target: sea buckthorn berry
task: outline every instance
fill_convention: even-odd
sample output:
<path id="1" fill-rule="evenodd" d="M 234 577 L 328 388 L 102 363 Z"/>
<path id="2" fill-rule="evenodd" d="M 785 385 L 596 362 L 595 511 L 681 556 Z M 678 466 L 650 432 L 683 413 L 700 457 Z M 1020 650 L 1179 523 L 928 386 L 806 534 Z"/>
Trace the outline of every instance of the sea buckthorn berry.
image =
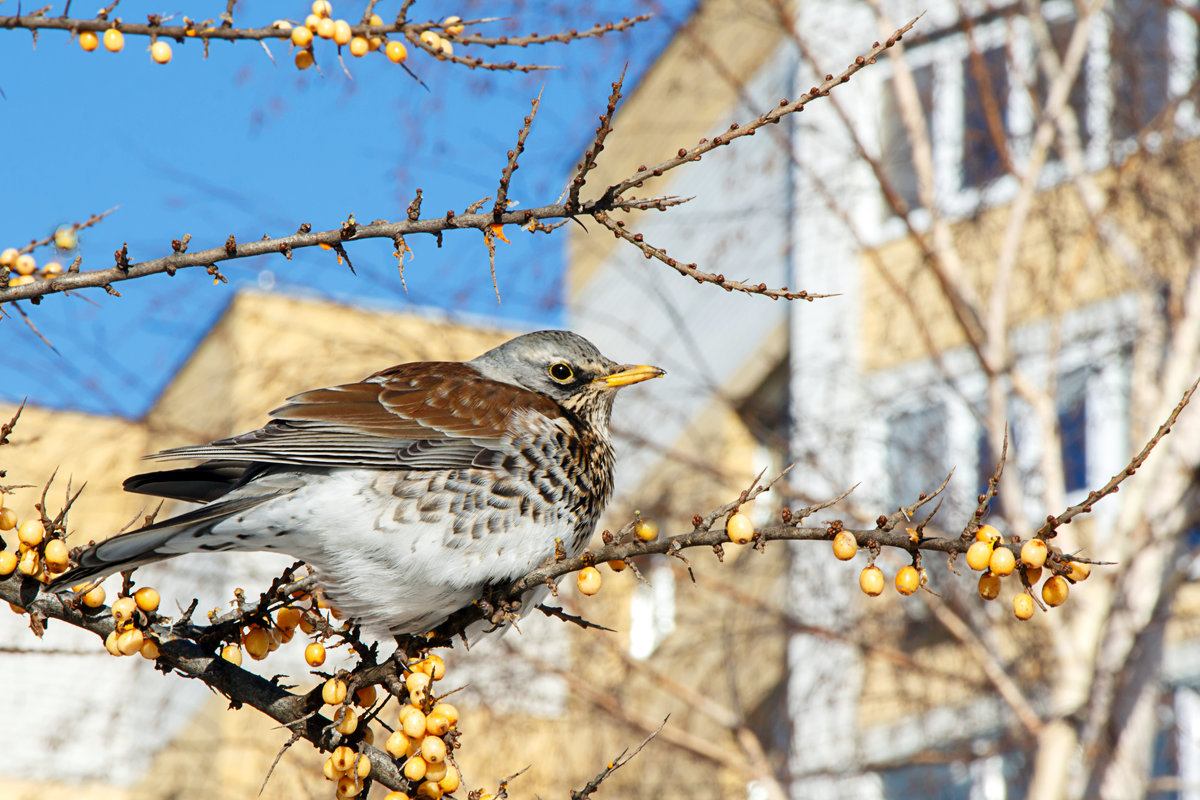
<path id="1" fill-rule="evenodd" d="M 427 780 L 418 787 L 417 794 L 419 798 L 426 798 L 429 800 L 440 800 L 443 793 L 438 783 Z"/>
<path id="2" fill-rule="evenodd" d="M 352 38 L 352 34 L 351 27 L 346 20 L 339 19 L 334 22 L 334 29 L 332 37 L 335 43 L 339 45 L 344 45 L 349 44 Z"/>
<path id="3" fill-rule="evenodd" d="M 446 763 L 446 774 L 438 782 L 444 793 L 452 793 L 458 789 L 460 784 L 460 777 L 458 771 L 454 765 Z"/>
<path id="4" fill-rule="evenodd" d="M 136 606 L 135 600 L 131 597 L 125 596 L 117 599 L 113 604 L 111 608 L 111 612 L 114 618 L 119 622 L 124 622 L 132 619 Z"/>
<path id="5" fill-rule="evenodd" d="M 984 524 L 977 529 L 976 536 L 977 541 L 995 543 L 999 542 L 1002 538 L 1000 532 L 994 526 Z"/>
<path id="6" fill-rule="evenodd" d="M 374 685 L 370 685 L 357 690 L 355 694 L 355 703 L 361 707 L 366 708 L 374 704 L 377 698 L 377 692 Z"/>
<path id="7" fill-rule="evenodd" d="M 412 706 L 406 706 L 401 708 L 399 716 L 399 722 L 404 733 L 411 739 L 416 739 L 426 734 L 427 723 L 425 714 L 419 709 Z"/>
<path id="8" fill-rule="evenodd" d="M 422 703 L 426 697 L 431 680 L 430 676 L 423 672 L 412 672 L 405 678 L 405 683 L 410 695 L 410 702 L 415 705 Z"/>
<path id="9" fill-rule="evenodd" d="M 355 36 L 350 41 L 350 45 L 349 49 L 352 56 L 357 57 L 363 57 L 370 49 L 368 40 L 360 36 Z"/>
<path id="10" fill-rule="evenodd" d="M 334 21 L 327 17 L 323 17 L 318 23 L 315 33 L 320 37 L 326 39 L 332 39 L 334 35 L 336 26 Z"/>
<path id="11" fill-rule="evenodd" d="M 242 655 L 240 647 L 234 644 L 228 644 L 223 647 L 221 653 L 221 658 L 236 666 L 242 665 Z"/>
<path id="12" fill-rule="evenodd" d="M 1042 598 L 1044 603 L 1052 608 L 1060 605 L 1065 602 L 1069 593 L 1069 585 L 1064 577 L 1057 575 L 1052 575 L 1045 583 L 1042 588 Z"/>
<path id="13" fill-rule="evenodd" d="M 277 626 L 282 629 L 295 629 L 298 625 L 303 615 L 303 611 L 299 608 L 289 605 L 279 609 L 276 613 L 275 621 Z"/>
<path id="14" fill-rule="evenodd" d="M 346 773 L 353 767 L 355 756 L 356 755 L 353 749 L 344 745 L 335 748 L 331 756 L 334 768 L 341 773 Z"/>
<path id="15" fill-rule="evenodd" d="M 78 237 L 76 231 L 70 226 L 62 226 L 55 231 L 54 238 L 55 245 L 59 250 L 66 251 L 74 250 L 78 245 Z"/>
<path id="16" fill-rule="evenodd" d="M 1009 547 L 999 546 L 993 550 L 989 560 L 989 568 L 991 572 L 999 576 L 1006 576 L 1012 573 L 1015 568 L 1016 563 L 1016 559 Z"/>
<path id="17" fill-rule="evenodd" d="M 659 533 L 659 524 L 653 520 L 640 519 L 635 523 L 634 530 L 637 537 L 643 541 L 652 541 L 656 539 Z"/>
<path id="18" fill-rule="evenodd" d="M 436 736 L 426 736 L 422 742 L 420 755 L 428 764 L 438 763 L 444 761 L 447 754 L 447 750 L 445 742 L 440 738 Z"/>
<path id="19" fill-rule="evenodd" d="M 407 47 L 401 42 L 393 40 L 387 43 L 385 53 L 389 60 L 395 63 L 401 63 L 405 61 L 407 57 Z"/>
<path id="20" fill-rule="evenodd" d="M 384 40 L 380 37 L 376 36 L 368 37 L 368 48 L 371 53 L 378 50 L 384 45 Z"/>
<path id="21" fill-rule="evenodd" d="M 870 596 L 879 596 L 883 591 L 885 583 L 883 573 L 878 567 L 872 566 L 867 566 L 860 573 L 859 581 L 861 590 L 866 594 Z"/>
<path id="22" fill-rule="evenodd" d="M 45 530 L 41 521 L 36 519 L 29 519 L 22 523 L 18 529 L 18 538 L 21 543 L 30 547 L 36 546 L 42 542 L 45 534 Z"/>
<path id="23" fill-rule="evenodd" d="M 407 761 L 403 768 L 403 774 L 408 778 L 415 781 L 422 780 L 427 770 L 427 762 L 420 757 L 414 756 Z"/>
<path id="24" fill-rule="evenodd" d="M 342 706 L 335 714 L 334 719 L 336 723 L 336 730 L 344 735 L 351 735 L 357 730 L 358 724 L 358 714 L 351 708 Z"/>
<path id="25" fill-rule="evenodd" d="M 312 51 L 305 49 L 297 52 L 294 59 L 295 66 L 302 71 L 311 68 L 315 62 Z"/>
<path id="26" fill-rule="evenodd" d="M 425 30 L 419 35 L 420 40 L 434 50 L 439 50 L 442 37 L 432 30 Z"/>
<path id="27" fill-rule="evenodd" d="M 438 49 L 441 55 L 448 57 L 453 56 L 453 45 L 448 39 L 442 38 L 438 43 Z"/>
<path id="28" fill-rule="evenodd" d="M 10 550 L 0 551 L 0 577 L 5 577 L 11 574 L 16 569 L 18 562 L 17 556 Z"/>
<path id="29" fill-rule="evenodd" d="M 397 759 L 405 757 L 408 752 L 410 741 L 409 737 L 401 730 L 396 730 L 390 734 L 385 744 L 385 749 L 392 757 Z"/>
<path id="30" fill-rule="evenodd" d="M 130 656 L 138 653 L 141 649 L 144 642 L 144 638 L 142 632 L 136 628 L 132 628 L 120 634 L 117 639 L 117 647 L 123 655 Z"/>
<path id="31" fill-rule="evenodd" d="M 981 597 L 986 600 L 993 600 L 998 597 L 1000 590 L 1000 577 L 986 571 L 980 578 L 978 585 L 978 592 Z"/>
<path id="32" fill-rule="evenodd" d="M 118 52 L 123 49 L 124 41 L 123 33 L 115 28 L 110 28 L 103 33 L 103 42 L 106 49 L 111 52 Z"/>
<path id="33" fill-rule="evenodd" d="M 11 277 L 8 282 L 8 288 L 16 288 L 34 283 L 36 279 L 32 276 L 21 276 Z"/>
<path id="34" fill-rule="evenodd" d="M 914 567 L 909 565 L 901 568 L 897 573 L 895 580 L 895 587 L 900 594 L 908 596 L 916 592 L 921 583 L 919 571 Z"/>
<path id="35" fill-rule="evenodd" d="M 1022 592 L 1015 596 L 1013 602 L 1015 616 L 1021 620 L 1028 620 L 1033 616 L 1034 610 L 1034 603 L 1033 599 L 1028 593 Z"/>
<path id="36" fill-rule="evenodd" d="M 19 251 L 15 248 L 9 247 L 0 252 L 0 267 L 10 267 L 14 266 L 19 255 Z"/>
<path id="37" fill-rule="evenodd" d="M 461 18 L 457 16 L 448 16 L 443 20 L 442 25 L 444 32 L 449 35 L 454 36 L 462 33 L 464 29 Z"/>
<path id="38" fill-rule="evenodd" d="M 106 650 L 112 655 L 118 657 L 123 655 L 117 645 L 119 635 L 117 631 L 113 630 L 106 636 L 105 643 Z"/>
<path id="39" fill-rule="evenodd" d="M 36 270 L 36 260 L 31 254 L 22 254 L 17 257 L 14 268 L 18 275 L 25 276 L 31 276 Z"/>
<path id="40" fill-rule="evenodd" d="M 371 763 L 369 758 L 365 754 L 361 754 L 356 757 L 354 768 L 354 772 L 360 780 L 369 776 L 371 771 Z"/>
<path id="41" fill-rule="evenodd" d="M 623 559 L 619 559 L 607 562 L 609 567 L 615 574 L 623 571 L 629 566 Z"/>
<path id="42" fill-rule="evenodd" d="M 1077 583 L 1087 579 L 1090 574 L 1090 566 L 1086 563 L 1075 561 L 1070 562 L 1071 570 L 1066 577 L 1071 581 Z"/>
<path id="43" fill-rule="evenodd" d="M 18 571 L 22 574 L 28 576 L 34 576 L 41 570 L 41 564 L 38 552 L 34 549 L 29 549 L 21 553 L 18 559 Z"/>
<path id="44" fill-rule="evenodd" d="M 331 705 L 339 705 L 344 702 L 347 692 L 347 687 L 346 682 L 338 678 L 330 678 L 325 683 L 322 690 L 322 698 L 325 703 Z"/>
<path id="45" fill-rule="evenodd" d="M 977 541 L 968 548 L 966 556 L 966 561 L 969 568 L 976 571 L 981 571 L 988 568 L 992 554 L 993 548 L 991 542 L 981 541 Z"/>
<path id="46" fill-rule="evenodd" d="M 69 552 L 67 547 L 61 539 L 51 539 L 46 544 L 43 551 L 43 555 L 48 569 L 53 572 L 60 572 L 66 569 L 69 564 Z"/>
<path id="47" fill-rule="evenodd" d="M 1027 567 L 1037 568 L 1043 566 L 1045 562 L 1049 551 L 1045 542 L 1040 539 L 1031 539 L 1023 544 L 1021 550 L 1021 561 Z"/>
<path id="48" fill-rule="evenodd" d="M 97 49 L 99 45 L 99 38 L 95 32 L 91 31 L 80 32 L 79 39 L 80 48 L 86 52 L 91 52 Z"/>
<path id="49" fill-rule="evenodd" d="M 381 26 L 384 24 L 382 19 L 380 15 L 376 14 L 371 14 L 368 20 L 368 24 L 372 26 Z"/>
<path id="50" fill-rule="evenodd" d="M 448 719 L 445 715 L 435 712 L 431 712 L 426 718 L 426 729 L 427 733 L 435 736 L 441 736 L 447 733 L 450 729 L 450 724 Z"/>
<path id="51" fill-rule="evenodd" d="M 330 0 L 314 0 L 311 6 L 311 12 L 319 17 L 329 17 L 332 13 L 332 6 Z"/>
<path id="52" fill-rule="evenodd" d="M 733 542 L 739 544 L 744 544 L 748 542 L 753 538 L 754 532 L 754 528 L 752 523 L 748 516 L 739 512 L 731 515 L 726 524 L 726 532 L 729 539 Z"/>
<path id="53" fill-rule="evenodd" d="M 156 590 L 150 587 L 142 587 L 135 592 L 133 596 L 136 604 L 138 608 L 147 613 L 155 612 L 159 607 L 160 603 L 160 595 Z"/>
<path id="54" fill-rule="evenodd" d="M 342 777 L 343 773 L 335 768 L 332 755 L 325 760 L 323 768 L 323 773 L 327 780 L 336 782 Z"/>
<path id="55" fill-rule="evenodd" d="M 311 33 L 316 33 L 321 17 L 315 14 L 311 14 L 306 17 L 304 27 L 308 29 Z"/>
<path id="56" fill-rule="evenodd" d="M 43 277 L 53 277 L 61 274 L 63 270 L 62 264 L 54 260 L 43 265 L 42 272 Z"/>
<path id="57" fill-rule="evenodd" d="M 325 648 L 319 643 L 311 643 L 306 647 L 304 655 L 307 664 L 312 667 L 320 667 L 325 661 Z"/>
<path id="58" fill-rule="evenodd" d="M 400 791 L 392 791 L 384 796 L 383 800 L 411 800 L 409 795 Z"/>
<path id="59" fill-rule="evenodd" d="M 440 680 L 445 674 L 445 662 L 441 657 L 435 654 L 429 654 L 414 667 L 415 671 L 422 672 L 428 675 L 434 680 Z"/>
<path id="60" fill-rule="evenodd" d="M 104 604 L 106 597 L 105 589 L 101 586 L 95 586 L 82 595 L 82 601 L 83 605 L 89 608 L 99 608 Z"/>
<path id="61" fill-rule="evenodd" d="M 159 64 L 166 64 L 171 60 L 172 54 L 172 50 L 169 44 L 165 41 L 161 40 L 157 40 L 151 46 L 151 55 L 153 60 Z"/>
<path id="62" fill-rule="evenodd" d="M 445 717 L 451 727 L 455 727 L 459 719 L 459 710 L 454 706 L 447 703 L 437 703 L 431 711 L 431 714 L 439 714 Z"/>
<path id="63" fill-rule="evenodd" d="M 577 587 L 580 593 L 590 596 L 595 594 L 600 590 L 602 581 L 601 573 L 594 567 L 589 566 L 581 570 L 577 575 Z"/>
<path id="64" fill-rule="evenodd" d="M 858 544 L 853 534 L 843 530 L 838 532 L 834 537 L 832 545 L 834 556 L 840 560 L 845 561 L 851 560 L 856 554 L 858 549 Z"/>
<path id="65" fill-rule="evenodd" d="M 302 27 L 297 27 L 292 29 L 290 37 L 292 44 L 301 48 L 307 48 L 311 43 L 313 39 L 313 31 L 306 26 Z"/>
<path id="66" fill-rule="evenodd" d="M 445 776 L 448 764 L 444 761 L 434 763 L 428 763 L 425 778 L 427 782 L 439 783 Z"/>
<path id="67" fill-rule="evenodd" d="M 16 526 L 18 517 L 16 513 L 12 508 L 0 508 L 0 531 L 6 530 L 10 530 Z"/>
<path id="68" fill-rule="evenodd" d="M 1031 585 L 1036 583 L 1041 579 L 1043 571 L 1043 567 L 1025 567 L 1023 570 L 1025 580 Z"/>
<path id="69" fill-rule="evenodd" d="M 243 636 L 242 643 L 248 655 L 255 660 L 264 660 L 270 651 L 270 639 L 266 631 L 260 627 L 254 626 L 249 629 Z"/>
<path id="70" fill-rule="evenodd" d="M 156 660 L 160 654 L 160 649 L 157 643 L 150 639 L 145 639 L 139 652 L 142 657 L 148 660 Z"/>

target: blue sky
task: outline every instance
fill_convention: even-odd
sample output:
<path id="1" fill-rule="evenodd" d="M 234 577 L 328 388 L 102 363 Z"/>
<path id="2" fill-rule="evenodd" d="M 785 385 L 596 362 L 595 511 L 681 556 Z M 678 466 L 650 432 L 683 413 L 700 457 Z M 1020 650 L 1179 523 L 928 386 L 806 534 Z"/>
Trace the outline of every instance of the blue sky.
<path id="1" fill-rule="evenodd" d="M 292 232 L 303 221 L 318 229 L 334 228 L 352 212 L 359 221 L 402 218 L 417 186 L 424 192 L 423 215 L 442 214 L 491 194 L 531 100 L 542 90 L 542 106 L 509 195 L 528 207 L 554 201 L 602 112 L 611 82 L 629 62 L 631 88 L 686 14 L 692 0 L 661 3 L 668 12 L 621 35 L 491 55 L 561 67 L 532 74 L 474 72 L 414 54 L 408 62 L 430 91 L 378 54 L 345 61 L 354 79 L 345 77 L 327 41 L 316 52 L 324 73 L 296 71 L 285 43 L 271 42 L 274 65 L 256 42 L 212 43 L 206 61 L 200 41 L 175 44 L 171 64 L 153 64 L 145 38 L 127 37 L 124 51 L 84 53 L 64 32 L 43 32 L 34 48 L 28 31 L 0 30 L 0 80 L 5 189 L 0 208 L 0 248 L 21 245 L 96 212 L 119 206 L 102 224 L 79 235 L 84 268 L 108 267 L 123 242 L 135 261 L 167 254 L 171 239 L 190 232 L 194 248 L 217 246 L 233 233 L 239 241 Z M 21 306 L 58 352 L 49 350 L 16 314 L 0 321 L 0 397 L 138 418 L 240 288 L 262 287 L 397 308 L 422 305 L 519 322 L 552 325 L 561 322 L 560 283 L 565 237 L 521 234 L 498 249 L 497 268 L 503 304 L 496 305 L 480 235 L 467 231 L 448 235 L 440 251 L 431 237 L 413 238 L 416 259 L 406 269 L 407 293 L 400 287 L 390 242 L 363 242 L 349 249 L 360 277 L 349 277 L 329 253 L 316 250 L 221 265 L 231 283 L 214 287 L 201 270 L 119 284 L 120 299 L 98 290 Z M 652 10 L 649 2 L 605 0 L 581 15 L 573 4 L 511 2 L 415 3 L 412 18 L 508 16 L 487 30 L 497 35 L 563 30 Z M 234 16 L 240 26 L 262 26 L 283 15 L 299 21 L 308 2 L 239 2 Z M 147 13 L 199 14 L 191 0 L 172 0 L 179 8 L 126 0 L 117 7 L 125 21 L 143 21 Z M 334 1 L 334 16 L 358 20 L 365 4 Z M 376 7 L 386 20 L 400 5 L 385 0 Z M 45 247 L 37 252 L 40 263 L 52 255 Z"/>

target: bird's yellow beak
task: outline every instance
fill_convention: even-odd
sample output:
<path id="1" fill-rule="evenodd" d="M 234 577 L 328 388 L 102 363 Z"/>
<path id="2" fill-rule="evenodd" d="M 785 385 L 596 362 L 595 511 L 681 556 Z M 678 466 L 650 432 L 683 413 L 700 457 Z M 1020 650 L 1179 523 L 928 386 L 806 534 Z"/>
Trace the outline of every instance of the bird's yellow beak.
<path id="1" fill-rule="evenodd" d="M 642 365 L 626 366 L 618 372 L 596 379 L 595 383 L 601 383 L 606 388 L 616 388 L 634 384 L 665 375 L 665 370 L 654 366 Z"/>

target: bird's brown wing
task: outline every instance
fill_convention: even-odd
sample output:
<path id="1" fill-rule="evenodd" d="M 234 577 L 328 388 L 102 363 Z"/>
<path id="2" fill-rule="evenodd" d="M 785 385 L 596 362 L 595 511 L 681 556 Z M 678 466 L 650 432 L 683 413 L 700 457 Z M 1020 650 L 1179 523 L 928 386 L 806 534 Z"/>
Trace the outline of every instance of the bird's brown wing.
<path id="1" fill-rule="evenodd" d="M 158 459 L 197 458 L 334 467 L 438 469 L 492 466 L 525 410 L 556 418 L 564 414 L 551 399 L 516 386 L 486 379 L 469 365 L 451 362 L 417 362 L 398 366 L 375 374 L 361 382 L 310 391 L 291 397 L 288 404 L 271 412 L 272 422 L 255 431 L 205 445 L 169 449 L 150 457 Z"/>

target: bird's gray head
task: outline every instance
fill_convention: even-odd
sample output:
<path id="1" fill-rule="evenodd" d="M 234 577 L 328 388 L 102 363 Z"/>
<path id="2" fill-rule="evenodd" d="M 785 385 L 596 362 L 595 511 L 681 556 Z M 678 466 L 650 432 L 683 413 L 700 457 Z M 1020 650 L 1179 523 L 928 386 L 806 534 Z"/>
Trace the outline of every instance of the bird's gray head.
<path id="1" fill-rule="evenodd" d="M 519 336 L 481 355 L 469 363 L 490 379 L 512 384 L 545 395 L 595 425 L 607 426 L 616 389 L 666 374 L 658 367 L 634 365 L 620 365 L 602 355 L 592 343 L 573 332 L 549 330 Z"/>

